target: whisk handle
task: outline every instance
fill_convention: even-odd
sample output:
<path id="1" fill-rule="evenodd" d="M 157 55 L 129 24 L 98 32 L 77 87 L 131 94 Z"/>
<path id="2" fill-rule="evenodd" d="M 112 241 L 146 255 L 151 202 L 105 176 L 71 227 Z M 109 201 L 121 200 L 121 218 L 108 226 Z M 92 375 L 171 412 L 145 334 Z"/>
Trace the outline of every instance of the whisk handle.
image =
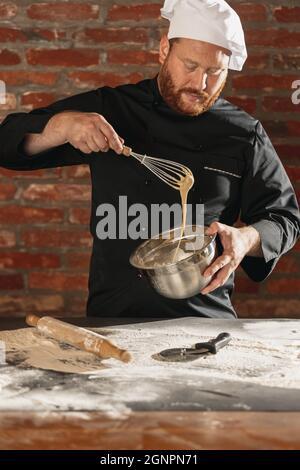
<path id="1" fill-rule="evenodd" d="M 124 146 L 123 147 L 122 154 L 129 157 L 131 155 L 132 149 L 130 147 Z"/>

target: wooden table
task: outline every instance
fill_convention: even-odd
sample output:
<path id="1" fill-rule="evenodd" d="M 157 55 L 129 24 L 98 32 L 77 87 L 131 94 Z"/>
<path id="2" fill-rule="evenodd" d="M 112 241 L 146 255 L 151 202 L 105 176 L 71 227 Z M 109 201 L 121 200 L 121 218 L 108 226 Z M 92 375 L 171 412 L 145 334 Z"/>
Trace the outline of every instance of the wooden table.
<path id="1" fill-rule="evenodd" d="M 300 449 L 300 409 L 287 411 L 244 411 L 222 410 L 198 411 L 179 408 L 173 411 L 168 409 L 134 410 L 128 416 L 114 417 L 98 411 L 41 411 L 5 410 L 0 412 L 0 449 L 96 449 L 111 450 L 115 449 L 126 450 L 137 449 L 154 450 L 197 449 Z M 73 323 L 90 327 L 118 324 L 128 324 L 128 318 L 121 321 L 106 319 L 65 319 Z M 21 319 L 16 320 L 2 319 L 0 323 L 0 330 L 22 328 L 24 324 Z M 129 320 L 137 323 L 143 320 Z"/>

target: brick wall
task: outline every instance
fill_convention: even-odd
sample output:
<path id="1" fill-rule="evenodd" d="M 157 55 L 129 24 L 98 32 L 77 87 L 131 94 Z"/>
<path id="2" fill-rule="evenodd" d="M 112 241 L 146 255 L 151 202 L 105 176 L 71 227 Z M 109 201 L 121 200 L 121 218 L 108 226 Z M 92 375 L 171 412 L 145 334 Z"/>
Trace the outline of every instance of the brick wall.
<path id="1" fill-rule="evenodd" d="M 159 9 L 162 2 L 150 1 L 71 1 L 42 3 L 20 0 L 0 3 L 0 79 L 7 84 L 7 103 L 0 106 L 0 120 L 13 111 L 27 111 L 50 103 L 55 100 L 106 84 L 112 85 L 137 81 L 145 77 L 152 77 L 157 70 L 157 49 L 159 37 L 165 26 L 159 18 Z M 84 166 L 16 173 L 0 168 L 0 316 L 18 316 L 28 312 L 55 314 L 82 315 L 85 309 L 88 267 L 91 239 L 88 231 L 90 184 L 88 168 Z M 262 121 L 274 143 L 297 191 L 300 187 L 300 106 L 291 104 L 292 82 L 300 79 L 300 2 L 272 0 L 266 6 L 255 0 L 251 2 L 235 1 L 229 3 L 236 8 L 244 23 L 250 59 L 242 73 L 231 72 L 225 95 Z M 240 316 L 279 316 L 300 317 L 300 274 L 299 269 L 300 243 L 296 248 L 280 261 L 276 270 L 267 282 L 260 284 L 253 283 L 239 270 L 237 288 L 234 300 Z"/>

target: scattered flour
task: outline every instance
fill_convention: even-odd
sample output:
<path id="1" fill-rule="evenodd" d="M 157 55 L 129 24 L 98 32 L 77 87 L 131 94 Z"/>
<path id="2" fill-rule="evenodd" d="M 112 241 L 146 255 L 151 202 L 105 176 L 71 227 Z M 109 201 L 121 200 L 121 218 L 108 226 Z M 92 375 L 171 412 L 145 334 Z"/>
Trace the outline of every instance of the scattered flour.
<path id="1" fill-rule="evenodd" d="M 133 361 L 127 365 L 115 359 L 102 360 L 93 355 L 73 348 L 42 336 L 32 328 L 0 332 L 0 340 L 5 342 L 7 365 L 0 366 L 0 409 L 14 409 L 18 406 L 22 409 L 43 409 L 52 410 L 63 409 L 69 403 L 69 410 L 101 410 L 114 417 L 127 416 L 133 402 L 137 408 L 139 403 L 162 401 L 168 402 L 173 388 L 205 391 L 207 381 L 216 380 L 218 384 L 227 381 L 270 387 L 277 387 L 296 390 L 300 388 L 300 321 L 241 321 L 231 320 L 219 322 L 200 319 L 188 318 L 185 319 L 94 329 L 110 339 L 122 348 L 128 349 L 133 354 Z M 167 348 L 180 347 L 189 347 L 197 342 L 206 341 L 223 331 L 228 331 L 232 337 L 232 341 L 215 355 L 204 356 L 192 362 L 174 363 L 156 360 L 157 353 Z M 238 402 L 234 407 L 246 409 L 247 405 Z M 223 390 L 219 386 L 214 392 L 222 395 Z M 176 406 L 176 396 L 174 395 L 174 406 Z M 185 405 L 189 406 L 187 396 Z M 195 400 L 192 404 L 196 409 Z"/>
<path id="2" fill-rule="evenodd" d="M 106 367 L 101 360 L 94 355 L 74 348 L 70 346 L 42 336 L 35 328 L 27 328 L 17 330 L 0 332 L 0 341 L 4 342 L 6 346 L 7 361 L 13 364 L 21 362 L 23 366 L 30 366 L 36 368 L 71 373 L 89 373 L 95 370 L 100 370 Z"/>

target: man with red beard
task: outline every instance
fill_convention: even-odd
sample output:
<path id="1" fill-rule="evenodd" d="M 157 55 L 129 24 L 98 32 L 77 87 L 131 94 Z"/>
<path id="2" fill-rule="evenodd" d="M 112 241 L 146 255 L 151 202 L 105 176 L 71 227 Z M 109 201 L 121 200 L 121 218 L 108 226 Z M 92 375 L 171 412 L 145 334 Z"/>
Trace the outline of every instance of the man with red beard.
<path id="1" fill-rule="evenodd" d="M 228 74 L 228 64 L 230 56 L 230 51 L 215 45 L 201 41 L 183 38 L 179 39 L 168 39 L 165 34 L 160 41 L 160 61 L 162 65 L 158 77 L 159 90 L 165 102 L 174 110 L 185 115 L 196 116 L 208 110 L 213 105 L 220 95 L 226 83 L 226 79 Z"/>
<path id="2" fill-rule="evenodd" d="M 242 26 L 236 12 L 223 0 L 166 0 L 161 15 L 170 22 L 168 33 L 161 38 L 159 58 L 161 66 L 158 76 L 135 84 L 101 88 L 67 98 L 29 113 L 15 113 L 8 115 L 0 127 L 1 148 L 0 163 L 3 167 L 19 170 L 29 170 L 87 163 L 90 167 L 92 184 L 92 203 L 90 227 L 93 238 L 93 247 L 90 269 L 87 316 L 198 316 L 214 318 L 234 318 L 236 314 L 231 302 L 236 268 L 240 265 L 253 281 L 262 281 L 271 273 L 280 257 L 294 246 L 300 232 L 300 219 L 295 193 L 277 154 L 260 122 L 221 97 L 229 70 L 241 71 L 247 55 Z M 204 204 L 207 233 L 218 235 L 219 255 L 204 274 L 213 278 L 199 294 L 187 299 L 178 300 L 162 297 L 147 284 L 129 263 L 129 256 L 140 241 L 128 238 L 100 239 L 97 235 L 97 207 L 104 202 L 116 205 L 118 195 L 127 195 L 129 203 L 157 204 L 178 202 L 178 193 L 151 175 L 148 170 L 133 159 L 115 156 L 122 152 L 124 142 L 138 153 L 174 160 L 186 165 L 193 171 L 195 182 L 189 201 L 192 205 Z M 233 227 L 238 218 L 245 224 L 240 228 Z M 121 220 L 124 214 L 119 213 L 116 218 Z"/>

